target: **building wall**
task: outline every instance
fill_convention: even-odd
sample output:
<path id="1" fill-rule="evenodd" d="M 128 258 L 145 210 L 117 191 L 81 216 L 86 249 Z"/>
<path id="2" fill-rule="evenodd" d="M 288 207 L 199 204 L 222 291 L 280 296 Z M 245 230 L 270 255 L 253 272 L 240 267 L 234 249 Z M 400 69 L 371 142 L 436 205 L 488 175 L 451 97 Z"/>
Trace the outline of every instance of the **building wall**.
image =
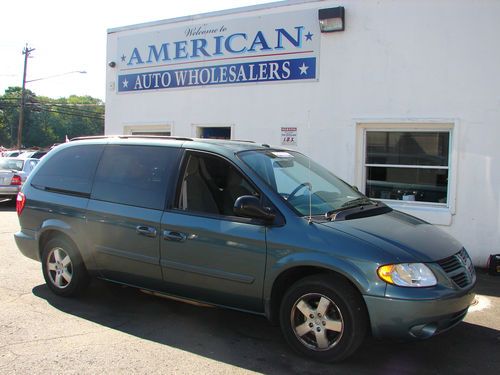
<path id="1" fill-rule="evenodd" d="M 319 77 L 318 81 L 230 85 L 116 94 L 116 69 L 107 66 L 106 134 L 121 134 L 132 127 L 169 125 L 174 136 L 194 136 L 194 123 L 233 126 L 233 139 L 247 139 L 280 146 L 281 127 L 292 126 L 298 129 L 298 146 L 291 146 L 319 161 L 337 175 L 362 189 L 363 128 L 380 124 L 390 127 L 410 128 L 424 124 L 452 127 L 452 163 L 450 179 L 453 201 L 445 208 L 427 207 L 394 201 L 394 207 L 435 223 L 461 241 L 470 252 L 475 264 L 485 266 L 489 254 L 500 253 L 500 140 L 500 1 L 439 0 L 376 1 L 361 0 L 357 1 L 297 1 L 288 6 L 252 7 L 244 12 L 203 18 L 207 22 L 285 12 L 291 10 L 345 6 L 346 31 L 321 34 Z M 108 34 L 108 61 L 116 59 L 117 38 L 140 32 L 159 30 L 202 23 L 200 19 L 122 29 Z"/>

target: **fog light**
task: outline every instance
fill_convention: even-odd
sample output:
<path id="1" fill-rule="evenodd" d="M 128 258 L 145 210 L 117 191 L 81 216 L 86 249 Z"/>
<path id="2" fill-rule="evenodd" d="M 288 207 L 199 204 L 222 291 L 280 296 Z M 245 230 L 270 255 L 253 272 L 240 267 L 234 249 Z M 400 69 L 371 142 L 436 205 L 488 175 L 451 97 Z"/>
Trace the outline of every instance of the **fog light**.
<path id="1" fill-rule="evenodd" d="M 437 329 L 437 324 L 435 323 L 431 323 L 429 324 L 425 324 L 413 326 L 410 330 L 410 334 L 419 339 L 425 339 L 430 337 L 434 335 Z"/>

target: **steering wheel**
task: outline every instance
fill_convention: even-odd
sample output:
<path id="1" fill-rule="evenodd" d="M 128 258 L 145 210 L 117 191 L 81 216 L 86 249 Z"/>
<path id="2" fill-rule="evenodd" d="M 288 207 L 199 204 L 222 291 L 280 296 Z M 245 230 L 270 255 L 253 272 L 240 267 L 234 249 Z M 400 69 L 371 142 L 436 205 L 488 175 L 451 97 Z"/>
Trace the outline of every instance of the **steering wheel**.
<path id="1" fill-rule="evenodd" d="M 291 200 L 302 188 L 307 187 L 310 189 L 312 189 L 312 184 L 308 182 L 305 182 L 300 184 L 288 195 L 287 200 Z"/>

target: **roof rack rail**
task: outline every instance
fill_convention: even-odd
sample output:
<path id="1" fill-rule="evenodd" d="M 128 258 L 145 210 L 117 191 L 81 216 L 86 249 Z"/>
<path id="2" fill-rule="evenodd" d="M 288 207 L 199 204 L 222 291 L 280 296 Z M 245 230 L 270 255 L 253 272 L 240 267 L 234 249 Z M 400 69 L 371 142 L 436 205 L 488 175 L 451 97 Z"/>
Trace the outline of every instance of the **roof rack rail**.
<path id="1" fill-rule="evenodd" d="M 238 142 L 251 143 L 257 143 L 254 141 L 250 140 L 235 139 L 230 141 Z"/>
<path id="2" fill-rule="evenodd" d="M 76 137 L 69 140 L 72 141 L 84 140 L 99 139 L 114 138 L 125 139 L 138 139 L 142 138 L 153 139 L 165 139 L 176 140 L 193 141 L 193 138 L 183 137 L 169 136 L 147 135 L 103 135 L 101 136 L 90 136 Z"/>

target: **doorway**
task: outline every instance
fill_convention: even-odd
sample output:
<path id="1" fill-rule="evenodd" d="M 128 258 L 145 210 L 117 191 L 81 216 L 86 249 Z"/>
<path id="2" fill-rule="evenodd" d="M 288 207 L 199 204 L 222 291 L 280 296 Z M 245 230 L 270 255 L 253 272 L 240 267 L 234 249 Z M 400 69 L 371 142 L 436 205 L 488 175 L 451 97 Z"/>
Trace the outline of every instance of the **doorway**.
<path id="1" fill-rule="evenodd" d="M 221 139 L 231 139 L 231 127 L 223 127 L 197 126 L 196 129 L 196 137 L 198 138 Z"/>

